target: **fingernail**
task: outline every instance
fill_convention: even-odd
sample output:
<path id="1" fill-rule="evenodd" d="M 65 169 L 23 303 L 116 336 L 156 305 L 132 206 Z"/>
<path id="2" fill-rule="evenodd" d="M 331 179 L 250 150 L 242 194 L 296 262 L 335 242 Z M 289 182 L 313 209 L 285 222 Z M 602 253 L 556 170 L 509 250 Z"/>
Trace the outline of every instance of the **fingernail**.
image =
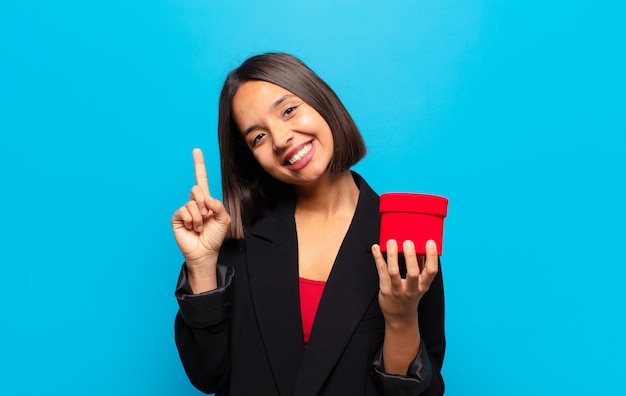
<path id="1" fill-rule="evenodd" d="M 198 226 L 197 228 L 196 226 L 196 231 L 198 232 L 202 232 L 203 227 L 202 226 Z"/>
<path id="2" fill-rule="evenodd" d="M 436 248 L 436 243 L 432 240 L 428 240 L 427 243 L 427 247 L 430 248 Z"/>
<path id="3" fill-rule="evenodd" d="M 201 214 L 204 216 L 206 216 L 208 213 L 208 209 L 205 207 L 204 206 L 201 210 Z"/>
<path id="4" fill-rule="evenodd" d="M 412 249 L 414 248 L 414 244 L 411 240 L 408 240 L 404 241 L 404 248 L 407 249 Z"/>

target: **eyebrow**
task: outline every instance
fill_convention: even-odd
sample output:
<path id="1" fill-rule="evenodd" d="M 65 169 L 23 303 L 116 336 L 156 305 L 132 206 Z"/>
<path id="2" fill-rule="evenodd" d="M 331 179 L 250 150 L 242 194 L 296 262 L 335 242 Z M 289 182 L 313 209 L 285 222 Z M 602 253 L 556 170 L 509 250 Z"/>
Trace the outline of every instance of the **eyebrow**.
<path id="1" fill-rule="evenodd" d="M 295 95 L 291 94 L 286 94 L 276 100 L 272 105 L 270 108 L 270 109 L 274 109 L 287 99 L 293 97 L 295 97 Z"/>
<path id="2" fill-rule="evenodd" d="M 292 97 L 296 96 L 292 94 L 285 94 L 272 103 L 270 107 L 270 111 L 273 110 L 286 100 Z M 245 137 L 258 127 L 257 125 L 253 125 L 245 130 L 243 133 L 244 137 Z"/>

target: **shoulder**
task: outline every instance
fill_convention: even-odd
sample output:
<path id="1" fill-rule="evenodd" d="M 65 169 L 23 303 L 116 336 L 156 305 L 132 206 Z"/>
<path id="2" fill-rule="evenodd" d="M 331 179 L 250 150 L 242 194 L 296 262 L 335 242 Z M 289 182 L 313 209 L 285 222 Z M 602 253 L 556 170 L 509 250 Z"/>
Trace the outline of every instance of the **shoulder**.
<path id="1" fill-rule="evenodd" d="M 363 195 L 370 199 L 374 200 L 378 200 L 379 196 L 367 182 L 364 177 L 355 171 L 351 171 L 354 180 L 362 195 Z"/>
<path id="2" fill-rule="evenodd" d="M 362 214 L 367 213 L 370 215 L 373 213 L 378 214 L 379 210 L 379 196 L 371 187 L 361 175 L 353 171 L 352 170 L 352 175 L 356 184 L 360 191 L 359 196 L 357 207 L 357 214 Z"/>

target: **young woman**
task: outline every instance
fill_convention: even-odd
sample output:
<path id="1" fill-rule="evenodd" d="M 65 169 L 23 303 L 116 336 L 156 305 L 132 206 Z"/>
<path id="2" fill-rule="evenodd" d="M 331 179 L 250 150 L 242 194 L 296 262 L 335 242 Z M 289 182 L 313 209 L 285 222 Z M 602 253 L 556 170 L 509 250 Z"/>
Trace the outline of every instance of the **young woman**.
<path id="1" fill-rule="evenodd" d="M 196 148 L 193 153 L 197 183 L 191 190 L 190 200 L 173 214 L 172 223 L 175 237 L 185 260 L 175 293 L 180 307 L 175 323 L 176 342 L 186 374 L 199 390 L 220 395 L 442 395 L 444 387 L 440 372 L 445 351 L 443 287 L 436 245 L 431 240 L 426 244 L 427 257 L 417 257 L 412 241 L 388 241 L 386 260 L 377 244 L 379 229 L 378 195 L 350 168 L 365 155 L 365 145 L 354 122 L 332 89 L 296 57 L 277 52 L 252 57 L 228 75 L 221 94 L 218 126 L 224 203 L 211 197 L 202 152 Z M 403 279 L 398 268 L 398 243 L 403 243 L 407 274 Z"/>

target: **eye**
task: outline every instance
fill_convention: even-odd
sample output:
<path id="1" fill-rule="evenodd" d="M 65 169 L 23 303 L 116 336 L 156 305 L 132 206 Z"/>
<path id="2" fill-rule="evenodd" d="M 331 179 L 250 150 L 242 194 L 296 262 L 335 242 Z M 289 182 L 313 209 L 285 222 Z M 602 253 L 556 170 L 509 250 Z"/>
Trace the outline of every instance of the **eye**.
<path id="1" fill-rule="evenodd" d="M 290 107 L 289 107 L 284 111 L 283 116 L 286 116 L 284 117 L 291 115 L 297 108 L 297 106 L 292 106 Z"/>
<path id="2" fill-rule="evenodd" d="M 261 133 L 263 132 L 256 134 L 253 138 L 250 143 L 250 145 L 252 148 L 256 146 L 262 139 L 265 135 L 265 133 Z"/>

